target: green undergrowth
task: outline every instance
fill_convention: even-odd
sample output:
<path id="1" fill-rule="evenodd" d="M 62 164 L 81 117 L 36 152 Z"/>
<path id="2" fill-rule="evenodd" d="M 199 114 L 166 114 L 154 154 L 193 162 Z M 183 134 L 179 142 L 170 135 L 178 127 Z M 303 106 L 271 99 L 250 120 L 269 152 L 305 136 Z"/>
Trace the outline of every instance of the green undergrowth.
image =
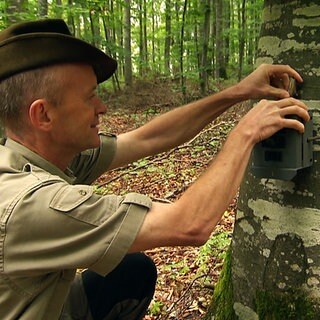
<path id="1" fill-rule="evenodd" d="M 198 274 L 203 273 L 207 273 L 210 268 L 212 268 L 212 257 L 214 257 L 215 263 L 215 269 L 222 265 L 226 255 L 226 251 L 229 245 L 231 240 L 229 232 L 222 232 L 217 234 L 212 235 L 208 241 L 201 247 L 200 247 L 198 256 L 195 262 L 199 267 Z"/>

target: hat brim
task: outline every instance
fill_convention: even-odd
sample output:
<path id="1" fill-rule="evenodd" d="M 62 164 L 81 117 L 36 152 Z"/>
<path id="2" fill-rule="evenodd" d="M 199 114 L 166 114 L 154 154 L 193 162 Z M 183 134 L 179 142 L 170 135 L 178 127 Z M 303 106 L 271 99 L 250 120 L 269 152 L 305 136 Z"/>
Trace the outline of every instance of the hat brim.
<path id="1" fill-rule="evenodd" d="M 76 62 L 85 62 L 92 65 L 97 78 L 97 82 L 100 83 L 111 77 L 117 68 L 117 62 L 100 50 L 93 46 L 77 38 L 59 33 L 44 33 L 30 33 L 9 38 L 1 43 L 0 46 L 4 59 L 0 65 L 0 81 L 15 74 L 32 69 L 59 63 Z"/>

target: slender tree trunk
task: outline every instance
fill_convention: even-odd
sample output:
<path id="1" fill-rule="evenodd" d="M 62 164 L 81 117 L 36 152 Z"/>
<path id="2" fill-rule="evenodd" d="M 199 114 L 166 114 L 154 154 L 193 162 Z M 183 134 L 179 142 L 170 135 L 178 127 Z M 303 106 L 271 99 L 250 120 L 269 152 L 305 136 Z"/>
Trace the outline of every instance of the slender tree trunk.
<path id="1" fill-rule="evenodd" d="M 170 74 L 170 52 L 172 39 L 171 30 L 171 0 L 166 0 L 165 3 L 166 4 L 165 11 L 165 28 L 166 32 L 165 37 L 165 47 L 164 62 L 165 72 L 166 74 Z"/>
<path id="2" fill-rule="evenodd" d="M 73 13 L 72 12 L 68 10 L 67 13 L 67 23 L 69 27 L 71 30 L 72 34 L 76 36 L 77 37 L 79 36 L 76 33 L 76 29 L 74 19 Z M 71 7 L 72 7 L 73 3 L 72 0 L 68 0 L 68 6 Z"/>
<path id="3" fill-rule="evenodd" d="M 155 36 L 156 25 L 155 18 L 155 13 L 154 2 L 152 2 L 152 41 L 151 39 L 152 45 L 152 59 L 153 67 L 155 64 L 156 58 L 155 41 L 156 43 Z"/>
<path id="4" fill-rule="evenodd" d="M 215 77 L 218 82 L 220 78 L 224 79 L 226 78 L 226 72 L 224 60 L 224 51 L 223 30 L 223 0 L 216 0 L 216 42 L 215 44 L 216 48 L 216 52 Z"/>
<path id="5" fill-rule="evenodd" d="M 93 7 L 89 8 L 90 29 L 91 31 L 90 40 L 91 38 L 91 44 L 97 47 L 100 47 L 101 45 L 101 35 L 99 13 L 100 9 L 99 7 L 94 5 Z"/>
<path id="6" fill-rule="evenodd" d="M 111 22 L 110 20 L 106 21 L 108 16 L 107 15 L 107 14 L 103 14 L 102 17 L 103 26 L 106 42 L 106 46 L 105 50 L 108 55 L 110 56 L 114 56 L 111 51 L 109 47 L 110 43 L 110 38 L 113 38 L 113 43 L 115 43 L 115 30 L 114 21 Z M 114 91 L 116 91 L 120 90 L 120 85 L 118 77 L 118 72 L 116 72 L 112 77 L 112 82 Z M 113 6 L 111 2 L 109 11 L 113 13 Z M 101 8 L 101 11 L 104 13 L 109 9 L 106 8 Z"/>
<path id="7" fill-rule="evenodd" d="M 202 43 L 202 48 L 200 58 L 200 82 L 199 80 L 201 93 L 204 95 L 206 91 L 208 83 L 208 46 L 209 42 L 210 20 L 210 10 L 211 12 L 210 4 L 210 0 L 206 0 L 203 5 L 204 13 L 204 21 L 202 29 L 202 35 L 201 39 Z"/>
<path id="8" fill-rule="evenodd" d="M 138 6 L 139 28 L 139 74 L 141 77 L 144 72 L 144 68 L 145 64 L 144 57 L 145 56 L 144 51 L 144 43 L 143 24 L 143 1 L 141 0 L 139 0 Z"/>
<path id="9" fill-rule="evenodd" d="M 245 20 L 246 14 L 246 0 L 242 0 L 241 3 L 242 1 L 241 10 L 239 7 L 239 15 L 240 27 L 241 25 L 239 32 L 239 65 L 238 78 L 239 82 L 242 77 L 243 66 L 244 56 L 245 41 L 245 37 L 246 31 L 245 33 L 246 25 L 246 18 Z"/>
<path id="10" fill-rule="evenodd" d="M 126 0 L 125 2 L 124 11 L 124 39 L 125 59 L 124 70 L 125 82 L 126 86 L 131 86 L 132 84 L 132 69 L 131 48 L 131 15 L 130 4 L 130 0 Z"/>
<path id="11" fill-rule="evenodd" d="M 186 15 L 187 7 L 188 0 L 184 0 L 183 14 L 182 17 L 181 33 L 180 40 L 180 72 L 181 86 L 181 90 L 183 94 L 184 98 L 186 93 L 186 88 L 184 70 L 184 37 L 185 19 Z"/>
<path id="12" fill-rule="evenodd" d="M 144 38 L 143 44 L 144 58 L 143 56 L 144 62 L 144 67 L 146 71 L 149 70 L 148 55 L 148 42 L 147 23 L 147 5 L 146 0 L 143 0 L 143 40 Z"/>
<path id="13" fill-rule="evenodd" d="M 225 13 L 224 26 L 225 30 L 228 30 L 224 38 L 224 50 L 225 52 L 224 57 L 224 63 L 227 67 L 229 63 L 230 51 L 230 42 L 231 34 L 230 36 L 231 24 L 231 12 L 230 1 L 228 0 L 229 1 L 225 1 L 225 10 L 224 8 Z"/>
<path id="14" fill-rule="evenodd" d="M 231 256 L 226 260 L 225 269 L 214 294 L 215 298 L 208 315 L 208 319 L 273 320 L 320 320 L 320 212 L 319 181 L 320 145 L 319 140 L 315 140 L 313 145 L 314 155 L 314 163 L 312 167 L 298 171 L 297 176 L 290 181 L 271 179 L 259 179 L 254 176 L 249 168 L 241 188 L 231 250 Z M 301 92 L 301 97 L 309 107 L 314 122 L 315 130 L 314 135 L 319 135 L 320 127 L 320 65 L 318 45 L 320 41 L 319 25 L 320 3 L 308 0 L 303 1 L 293 0 L 284 2 L 277 0 L 273 1 L 267 0 L 264 6 L 263 25 L 258 47 L 259 51 L 257 63 L 273 63 L 290 64 L 303 76 L 304 82 Z"/>
<path id="15" fill-rule="evenodd" d="M 38 0 L 38 12 L 39 16 L 43 18 L 44 16 L 45 18 L 48 14 L 48 4 L 47 0 Z"/>

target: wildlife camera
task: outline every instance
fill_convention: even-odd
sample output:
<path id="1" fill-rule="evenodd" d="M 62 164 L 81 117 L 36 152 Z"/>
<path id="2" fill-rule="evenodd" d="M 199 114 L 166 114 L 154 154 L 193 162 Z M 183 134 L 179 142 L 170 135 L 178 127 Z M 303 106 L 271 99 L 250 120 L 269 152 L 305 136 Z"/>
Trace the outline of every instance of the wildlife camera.
<path id="1" fill-rule="evenodd" d="M 312 117 L 309 122 L 304 123 L 305 129 L 304 133 L 302 134 L 293 129 L 284 128 L 269 138 L 259 143 L 255 146 L 253 151 L 251 172 L 258 178 L 265 178 L 285 180 L 290 180 L 295 177 L 299 169 L 300 170 L 309 167 L 313 164 L 313 124 Z M 291 80 L 289 88 L 290 95 L 294 97 L 299 97 L 295 82 L 296 81 Z M 292 115 L 291 117 L 302 121 L 302 120 Z"/>

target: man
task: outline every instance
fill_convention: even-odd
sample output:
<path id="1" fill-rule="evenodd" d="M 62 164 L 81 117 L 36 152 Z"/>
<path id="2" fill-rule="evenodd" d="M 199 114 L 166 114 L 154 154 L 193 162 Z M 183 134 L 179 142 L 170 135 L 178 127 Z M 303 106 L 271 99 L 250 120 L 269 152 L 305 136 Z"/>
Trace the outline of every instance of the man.
<path id="1" fill-rule="evenodd" d="M 94 47 L 72 36 L 62 20 L 47 20 L 15 24 L 0 33 L 0 115 L 7 134 L 0 147 L 0 215 L 1 219 L 0 274 L 0 319 L 141 319 L 146 312 L 154 291 L 156 272 L 154 265 L 141 251 L 159 246 L 200 245 L 206 241 L 238 189 L 254 145 L 285 127 L 304 132 L 303 122 L 310 119 L 304 103 L 289 97 L 287 89 L 290 76 L 302 82 L 300 75 L 288 66 L 263 65 L 238 84 L 221 92 L 173 110 L 130 132 L 115 136 L 98 134 L 99 116 L 106 112 L 106 107 L 96 94 L 97 85 L 110 77 L 116 70 L 116 62 Z M 140 158 L 167 150 L 192 138 L 206 125 L 235 103 L 251 98 L 258 99 L 272 96 L 276 101 L 263 100 L 246 115 L 232 131 L 219 154 L 210 166 L 179 200 L 172 204 L 152 203 L 148 197 L 137 194 L 129 194 L 124 197 L 95 195 L 89 185 L 106 170 L 124 165 Z M 287 118 L 292 114 L 296 115 L 304 121 Z M 76 269 L 86 270 L 75 277 Z"/>

